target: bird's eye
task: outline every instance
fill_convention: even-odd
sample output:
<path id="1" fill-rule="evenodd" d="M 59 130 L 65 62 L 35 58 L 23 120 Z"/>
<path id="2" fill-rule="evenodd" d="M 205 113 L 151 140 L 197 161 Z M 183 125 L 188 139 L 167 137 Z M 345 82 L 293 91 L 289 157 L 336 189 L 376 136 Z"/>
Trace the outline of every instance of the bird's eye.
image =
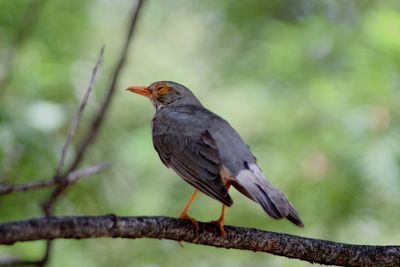
<path id="1" fill-rule="evenodd" d="M 160 85 L 155 88 L 156 92 L 156 94 L 160 96 L 161 95 L 168 93 L 170 89 L 169 88 L 168 86 Z"/>

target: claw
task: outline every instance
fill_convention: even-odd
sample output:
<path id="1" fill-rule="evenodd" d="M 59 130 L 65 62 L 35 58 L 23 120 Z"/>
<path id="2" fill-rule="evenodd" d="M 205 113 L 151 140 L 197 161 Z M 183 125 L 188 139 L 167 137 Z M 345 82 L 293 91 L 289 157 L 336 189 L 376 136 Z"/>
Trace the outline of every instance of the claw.
<path id="1" fill-rule="evenodd" d="M 179 217 L 179 219 L 184 220 L 189 220 L 192 224 L 194 228 L 196 239 L 199 234 L 199 227 L 198 223 L 194 218 L 189 216 L 186 214 L 181 214 Z"/>
<path id="2" fill-rule="evenodd" d="M 179 219 L 185 220 L 189 220 L 192 224 L 194 228 L 195 232 L 195 240 L 198 236 L 199 232 L 199 226 L 197 221 L 193 218 L 188 215 L 188 212 L 191 205 L 195 199 L 198 193 L 198 190 L 195 190 L 191 196 L 189 200 L 185 206 L 179 217 Z"/>
<path id="3" fill-rule="evenodd" d="M 220 216 L 218 220 L 214 221 L 211 221 L 208 223 L 212 224 L 216 224 L 219 230 L 220 236 L 222 238 L 224 238 L 226 234 L 226 233 L 224 229 L 225 211 L 225 205 L 222 205 L 221 215 Z"/>
<path id="4" fill-rule="evenodd" d="M 214 221 L 210 221 L 209 224 L 216 224 L 217 228 L 218 226 L 219 233 L 221 238 L 225 238 L 226 234 L 224 227 L 224 221 L 219 219 L 219 220 Z"/>

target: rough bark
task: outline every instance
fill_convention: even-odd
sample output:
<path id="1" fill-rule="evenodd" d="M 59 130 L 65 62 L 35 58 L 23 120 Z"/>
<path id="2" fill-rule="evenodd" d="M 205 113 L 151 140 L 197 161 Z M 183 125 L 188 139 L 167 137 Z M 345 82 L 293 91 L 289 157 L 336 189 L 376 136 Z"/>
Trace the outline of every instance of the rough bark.
<path id="1" fill-rule="evenodd" d="M 260 230 L 249 228 L 229 226 L 225 226 L 226 234 L 225 238 L 220 238 L 217 227 L 213 224 L 199 223 L 199 231 L 197 235 L 191 223 L 177 219 L 166 217 L 118 217 L 113 215 L 105 216 L 61 217 L 39 218 L 0 224 L 0 244 L 12 244 L 16 242 L 40 240 L 50 240 L 62 238 L 73 239 L 106 237 L 119 238 L 149 238 L 174 240 L 217 247 L 265 252 L 273 254 L 320 264 L 347 266 L 400 266 L 400 246 L 377 246 L 355 245 L 334 242 Z"/>

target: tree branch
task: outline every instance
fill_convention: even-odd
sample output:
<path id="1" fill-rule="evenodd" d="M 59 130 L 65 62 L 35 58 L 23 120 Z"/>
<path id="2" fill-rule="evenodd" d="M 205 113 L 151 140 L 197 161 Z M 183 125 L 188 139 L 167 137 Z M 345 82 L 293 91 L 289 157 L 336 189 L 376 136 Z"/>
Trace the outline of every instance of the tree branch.
<path id="1" fill-rule="evenodd" d="M 104 98 L 101 106 L 98 112 L 92 121 L 91 125 L 88 129 L 87 133 L 83 139 L 79 147 L 75 158 L 68 170 L 71 171 L 78 167 L 80 163 L 83 159 L 89 146 L 96 138 L 104 120 L 114 95 L 115 91 L 117 87 L 117 83 L 121 72 L 125 64 L 126 59 L 128 52 L 129 47 L 133 39 L 134 33 L 136 27 L 140 12 L 144 2 L 144 0 L 139 0 L 137 4 L 133 10 L 131 22 L 127 33 L 125 42 L 118 61 L 113 73 L 111 77 L 109 88 Z"/>
<path id="2" fill-rule="evenodd" d="M 349 266 L 400 266 L 400 246 L 377 246 L 355 245 L 302 237 L 287 234 L 270 232 L 249 228 L 229 226 L 225 226 L 226 234 L 225 238 L 219 237 L 218 230 L 215 224 L 199 223 L 199 231 L 196 236 L 193 226 L 190 222 L 168 217 L 118 217 L 114 215 L 106 216 L 64 217 L 46 217 L 0 224 L 0 244 L 12 244 L 16 242 L 40 240 L 51 240 L 60 238 L 73 239 L 106 237 L 119 238 L 149 238 L 174 240 L 217 247 L 264 252 L 310 262 L 330 265 Z"/>
<path id="3" fill-rule="evenodd" d="M 108 91 L 99 110 L 92 121 L 91 125 L 88 128 L 87 132 L 78 148 L 77 152 L 72 162 L 65 173 L 69 173 L 75 170 L 83 160 L 89 147 L 97 136 L 106 115 L 117 86 L 117 82 L 126 60 L 128 49 L 133 38 L 133 35 L 144 0 L 139 0 L 133 10 L 132 17 L 126 40 L 116 67 L 113 73 Z M 67 187 L 62 185 L 63 181 L 62 174 L 59 178 L 58 174 L 55 177 L 60 181 L 60 185 L 52 191 L 49 197 L 42 205 L 43 209 L 47 215 L 51 214 L 55 202 L 60 197 Z"/>
<path id="4" fill-rule="evenodd" d="M 124 66 L 130 44 L 132 40 L 138 19 L 144 0 L 139 0 L 137 4 L 133 9 L 132 18 L 125 42 L 119 60 L 113 73 L 108 91 L 97 114 L 95 116 L 91 124 L 78 149 L 74 159 L 68 168 L 64 175 L 59 175 L 64 161 L 65 154 L 69 144 L 68 141 L 71 136 L 71 140 L 74 134 L 74 128 L 72 125 L 69 135 L 65 144 L 59 164 L 56 171 L 55 180 L 59 185 L 51 193 L 46 201 L 42 203 L 42 210 L 46 216 L 51 216 L 53 208 L 56 202 L 66 189 L 69 183 L 64 183 L 66 175 L 76 170 L 83 160 L 88 148 L 93 142 L 97 136 L 104 120 L 116 89 L 119 76 Z M 43 258 L 36 267 L 42 267 L 47 264 L 52 248 L 52 240 L 47 241 L 46 252 Z M 89 88 L 94 80 L 95 70 L 93 70 L 93 73 Z M 79 116 L 79 111 L 75 120 L 79 124 L 80 115 Z M 90 92 L 87 92 L 88 97 Z"/>
<path id="5" fill-rule="evenodd" d="M 47 200 L 42 203 L 42 209 L 45 215 L 49 216 L 52 212 L 52 210 L 58 198 L 67 187 L 69 186 L 70 182 L 68 176 L 76 170 L 74 169 L 69 169 L 63 174 L 61 173 L 64 163 L 67 151 L 71 142 L 74 137 L 79 126 L 80 121 L 84 110 L 88 101 L 92 90 L 95 83 L 98 72 L 103 62 L 105 46 L 103 45 L 100 50 L 98 58 L 94 67 L 93 68 L 89 84 L 82 99 L 77 112 L 71 123 L 66 140 L 63 147 L 58 165 L 57 165 L 55 174 L 52 180 L 57 186 L 52 192 L 49 196 Z"/>
<path id="6" fill-rule="evenodd" d="M 41 189 L 55 186 L 56 184 L 55 179 L 49 179 L 45 180 L 34 181 L 28 183 L 13 185 L 8 185 L 0 184 L 0 195 L 4 195 L 13 193 L 30 191 L 31 190 Z M 73 183 L 82 178 L 93 175 L 106 169 L 109 165 L 102 163 L 104 164 L 100 164 L 76 170 L 70 173 L 66 177 L 66 179 L 69 184 Z"/>
<path id="7" fill-rule="evenodd" d="M 64 164 L 65 158 L 70 144 L 71 144 L 72 140 L 76 134 L 82 115 L 90 96 L 92 90 L 96 80 L 97 74 L 102 64 L 104 59 L 104 55 L 105 45 L 103 45 L 101 49 L 96 63 L 92 71 L 92 74 L 89 83 L 88 87 L 82 99 L 78 110 L 73 120 L 72 120 L 70 128 L 64 145 L 62 150 L 60 159 L 57 168 L 55 177 L 58 177 L 61 173 L 62 168 Z"/>
<path id="8" fill-rule="evenodd" d="M 66 171 L 62 172 L 68 148 L 76 132 L 84 109 L 95 81 L 96 75 L 103 60 L 104 46 L 100 53 L 99 58 L 93 70 L 89 86 L 82 101 L 78 111 L 72 122 L 66 141 L 64 145 L 58 165 L 53 179 L 48 181 L 39 181 L 21 185 L 0 187 L 0 195 L 47 187 L 57 185 L 47 199 L 41 204 L 44 215 L 48 217 L 52 215 L 54 206 L 59 198 L 68 187 L 72 183 L 81 177 L 88 175 L 95 170 L 84 170 L 86 169 L 75 171 L 83 160 L 88 148 L 96 138 L 104 120 L 111 103 L 112 99 L 117 87 L 117 83 L 121 72 L 124 66 L 130 45 L 132 41 L 138 19 L 144 0 L 139 0 L 133 10 L 131 22 L 121 54 L 110 80 L 109 88 L 104 98 L 101 106 L 88 129 L 88 130 L 81 143 L 74 158 Z M 52 240 L 48 240 L 46 246 L 46 250 L 44 255 L 41 260 L 35 261 L 13 260 L 12 265 L 25 264 L 35 265 L 38 267 L 42 267 L 47 264 L 52 250 Z M 104 169 L 103 165 L 100 169 Z"/>
<path id="9" fill-rule="evenodd" d="M 40 205 L 45 216 L 49 216 L 52 215 L 53 209 L 58 199 L 68 186 L 75 182 L 81 175 L 77 175 L 75 171 L 77 168 L 71 169 L 70 168 L 63 174 L 61 174 L 68 148 L 74 137 L 79 126 L 83 112 L 89 99 L 92 90 L 96 80 L 97 74 L 104 60 L 104 55 L 105 45 L 103 45 L 101 49 L 97 60 L 92 72 L 88 87 L 82 99 L 78 110 L 72 122 L 64 145 L 61 153 L 60 160 L 56 168 L 55 174 L 52 180 L 57 186 L 51 193 L 47 199 Z M 49 260 L 53 247 L 52 241 L 48 240 L 46 244 L 46 250 L 41 260 L 37 261 L 36 267 L 42 267 L 46 266 Z M 93 170 L 87 170 L 82 174 L 93 172 Z"/>

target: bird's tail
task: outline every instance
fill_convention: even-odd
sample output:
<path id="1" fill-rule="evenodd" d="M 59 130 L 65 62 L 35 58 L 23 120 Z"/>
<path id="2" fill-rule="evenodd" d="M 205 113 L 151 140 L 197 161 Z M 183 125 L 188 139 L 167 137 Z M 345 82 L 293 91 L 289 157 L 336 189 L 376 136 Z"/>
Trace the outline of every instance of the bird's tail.
<path id="1" fill-rule="evenodd" d="M 236 177 L 236 181 L 231 184 L 242 193 L 254 201 L 260 204 L 266 213 L 273 218 L 276 219 L 286 218 L 293 223 L 300 227 L 305 227 L 294 207 L 289 202 L 284 194 L 278 189 L 272 186 L 265 178 L 261 171 L 256 164 L 250 164 L 247 169 L 240 171 Z"/>

